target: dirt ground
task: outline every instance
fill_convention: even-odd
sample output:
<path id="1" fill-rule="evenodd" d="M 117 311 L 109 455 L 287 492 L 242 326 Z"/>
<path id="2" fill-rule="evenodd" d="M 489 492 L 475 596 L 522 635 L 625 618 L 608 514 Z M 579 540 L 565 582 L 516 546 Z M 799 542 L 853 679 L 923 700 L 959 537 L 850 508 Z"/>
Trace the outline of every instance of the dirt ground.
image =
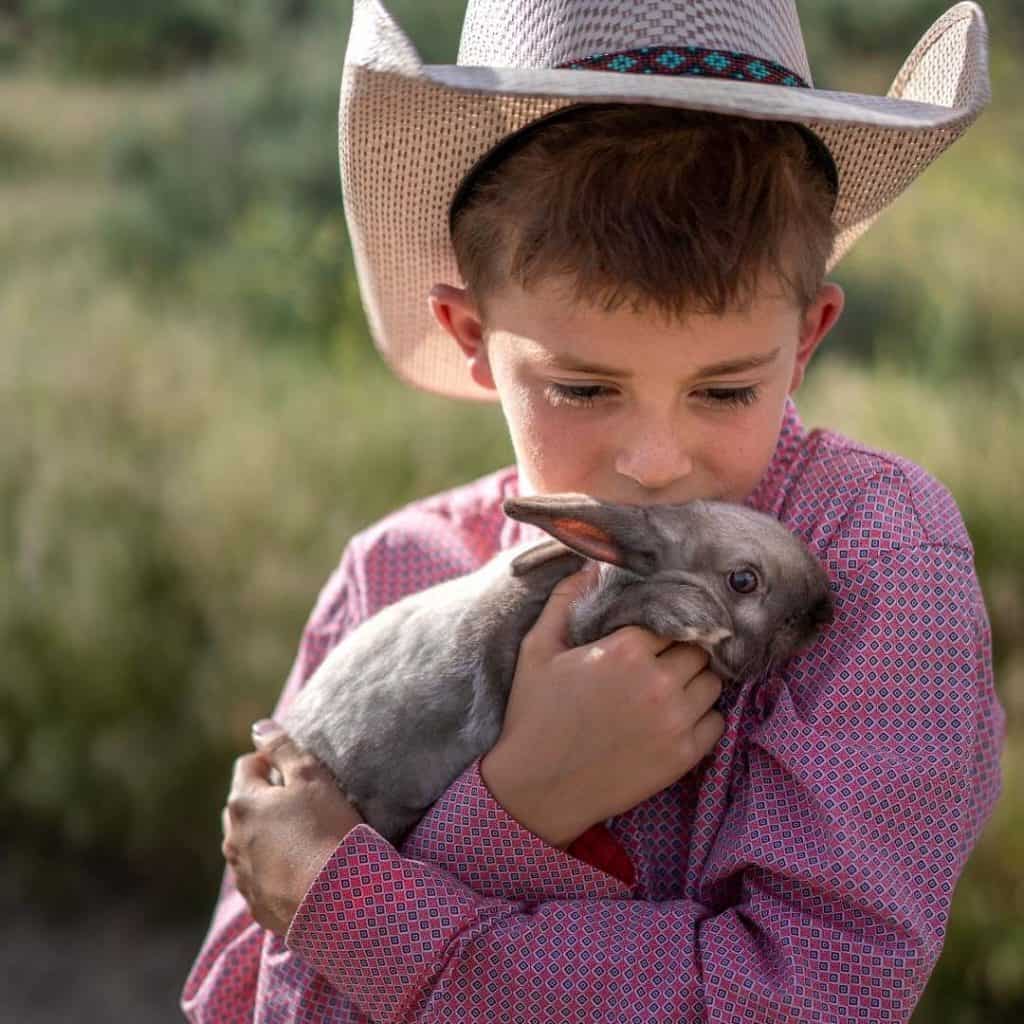
<path id="1" fill-rule="evenodd" d="M 0 977 L 0 1001 L 4 1019 L 17 1024 L 129 1024 L 180 1024 L 184 1019 L 177 1005 L 183 983 L 205 933 L 205 921 L 197 926 L 149 926 L 140 910 L 128 905 L 92 911 L 72 922 L 51 922 L 23 906 L 5 910 Z"/>

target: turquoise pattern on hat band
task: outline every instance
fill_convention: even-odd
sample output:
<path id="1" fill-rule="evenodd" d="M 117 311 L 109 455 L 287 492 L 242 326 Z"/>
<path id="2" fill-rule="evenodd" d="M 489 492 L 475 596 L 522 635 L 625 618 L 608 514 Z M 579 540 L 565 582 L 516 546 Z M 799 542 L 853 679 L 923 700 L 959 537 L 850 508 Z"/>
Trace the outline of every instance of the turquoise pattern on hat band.
<path id="1" fill-rule="evenodd" d="M 763 84 L 808 88 L 808 83 L 785 66 L 758 56 L 729 50 L 711 49 L 694 46 L 678 47 L 650 47 L 593 55 L 557 65 L 558 69 L 608 71 L 633 74 L 690 75 L 740 80 Z"/>

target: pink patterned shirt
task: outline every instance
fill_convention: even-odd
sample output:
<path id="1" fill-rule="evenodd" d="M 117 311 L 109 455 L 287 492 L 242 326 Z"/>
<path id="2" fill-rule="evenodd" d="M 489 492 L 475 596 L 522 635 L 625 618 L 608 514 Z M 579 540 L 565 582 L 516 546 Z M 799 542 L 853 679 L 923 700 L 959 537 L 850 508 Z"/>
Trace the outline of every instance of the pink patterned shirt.
<path id="1" fill-rule="evenodd" d="M 329 859 L 301 904 L 285 940 L 260 929 L 227 876 L 208 936 L 186 983 L 181 1005 L 190 1021 L 479 1022 L 792 1022 L 907 1021 L 941 952 L 954 885 L 997 797 L 1004 716 L 993 690 L 989 625 L 962 519 L 949 493 L 918 466 L 826 431 L 805 432 L 790 402 L 772 462 L 747 504 L 774 515 L 809 543 L 829 570 L 837 615 L 814 647 L 765 678 L 745 680 L 726 710 L 726 731 L 711 757 L 671 786 L 561 852 L 519 825 L 490 795 L 474 763 L 456 780 L 397 851 L 366 824 L 351 830 Z M 516 493 L 516 470 L 510 469 L 408 506 L 352 539 L 316 604 L 279 706 L 287 704 L 333 645 L 362 620 L 405 595 L 478 567 L 499 551 L 534 534 L 501 514 L 502 498 Z"/>

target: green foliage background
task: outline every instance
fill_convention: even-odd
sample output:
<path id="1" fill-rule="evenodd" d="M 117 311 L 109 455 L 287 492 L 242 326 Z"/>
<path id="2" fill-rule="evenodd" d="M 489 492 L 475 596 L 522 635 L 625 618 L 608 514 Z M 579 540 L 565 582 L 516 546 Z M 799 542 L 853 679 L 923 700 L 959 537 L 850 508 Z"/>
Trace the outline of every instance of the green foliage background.
<path id="1" fill-rule="evenodd" d="M 312 602 L 351 533 L 407 500 L 459 483 L 512 460 L 497 411 L 410 393 L 385 372 L 370 343 L 352 270 L 338 188 L 335 125 L 338 83 L 349 14 L 345 0 L 0 0 L 0 544 L 0 639 L 0 836 L 28 890 L 73 907 L 86 879 L 115 878 L 156 911 L 207 918 L 219 876 L 219 815 L 231 759 L 248 745 L 248 726 L 275 701 Z M 998 684 L 1010 721 L 1002 801 L 957 890 L 946 949 L 914 1021 L 1017 1021 L 1024 1008 L 1024 820 L 1018 795 L 1024 776 L 1024 466 L 1021 259 L 1023 122 L 1014 105 L 1024 86 L 1017 56 L 1024 34 L 1021 4 L 990 0 L 995 102 L 980 124 L 891 208 L 839 269 L 849 306 L 799 397 L 804 417 L 910 456 L 950 486 L 967 519 L 995 631 Z M 883 93 L 914 42 L 945 6 L 940 0 L 803 2 L 803 21 L 818 85 Z M 395 0 L 389 5 L 429 61 L 454 61 L 462 0 Z"/>

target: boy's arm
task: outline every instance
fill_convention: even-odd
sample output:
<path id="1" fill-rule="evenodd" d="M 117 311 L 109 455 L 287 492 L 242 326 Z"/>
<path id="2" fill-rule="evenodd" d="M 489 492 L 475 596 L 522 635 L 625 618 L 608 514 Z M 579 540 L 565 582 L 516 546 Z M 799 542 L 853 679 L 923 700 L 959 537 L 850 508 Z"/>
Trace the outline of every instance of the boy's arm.
<path id="1" fill-rule="evenodd" d="M 230 868 L 224 874 L 218 900 L 206 938 L 191 969 L 181 997 L 181 1007 L 188 1021 L 249 1022 L 262 1019 L 262 1013 L 273 1009 L 277 997 L 266 991 L 266 964 L 291 958 L 279 937 L 263 930 L 253 919 L 246 902 L 237 889 Z M 299 650 L 278 704 L 278 711 L 293 699 L 331 647 L 364 617 L 354 550 L 351 544 L 319 595 L 303 633 Z M 323 978 L 301 969 L 297 972 L 306 974 L 304 997 L 314 1001 L 328 992 L 327 1003 L 338 997 Z M 298 1007 L 295 985 L 289 996 Z"/>
<path id="2" fill-rule="evenodd" d="M 285 1006 L 298 1013 L 299 1007 L 343 1005 L 348 1007 L 339 1019 L 363 1020 L 363 1015 L 322 977 L 285 949 L 282 938 L 263 929 L 253 918 L 245 900 L 238 892 L 232 872 L 226 871 L 207 936 L 191 969 L 182 994 L 181 1006 L 189 1021 L 260 1021 L 268 1014 L 282 1014 Z M 324 658 L 328 651 L 372 612 L 365 594 L 364 575 L 379 572 L 371 550 L 364 553 L 356 537 L 346 550 L 338 567 L 324 586 L 304 630 L 299 650 L 274 714 L 278 713 L 291 702 Z M 627 891 L 623 883 L 607 876 L 609 869 L 631 878 L 632 867 L 623 852 L 599 826 L 573 846 L 574 858 L 558 853 L 559 872 L 573 879 L 573 892 L 580 897 Z M 538 844 L 548 855 L 553 851 L 533 834 L 515 825 L 521 835 Z"/>
<path id="3" fill-rule="evenodd" d="M 544 852 L 495 812 L 486 818 L 486 790 L 470 770 L 420 825 L 420 859 L 400 855 L 366 825 L 350 831 L 307 894 L 288 933 L 288 946 L 378 1021 L 526 1020 L 773 1021 L 908 1020 L 940 953 L 954 885 L 998 793 L 1003 717 L 993 692 L 988 628 L 968 550 L 933 544 L 894 550 L 863 565 L 842 564 L 836 631 L 816 657 L 804 657 L 798 674 L 767 680 L 745 748 L 746 760 L 702 871 L 704 898 L 654 903 L 630 899 L 626 891 L 580 899 L 563 871 L 571 859 L 550 847 Z M 536 854 L 534 889 L 526 899 L 488 895 L 508 890 L 526 855 Z M 467 849 L 474 832 L 480 854 L 466 862 L 443 857 L 452 836 Z"/>
<path id="4" fill-rule="evenodd" d="M 691 899 L 654 904 L 632 900 L 610 873 L 579 879 L 579 863 L 501 818 L 474 765 L 421 823 L 419 859 L 401 857 L 366 825 L 348 834 L 307 894 L 288 936 L 295 955 L 249 920 L 237 894 L 227 893 L 185 994 L 192 1019 L 293 1019 L 302 1012 L 324 1019 L 364 1020 L 347 995 L 381 1020 L 483 1019 L 617 1019 L 635 1012 L 649 1020 L 712 1019 L 831 1020 L 864 1010 L 870 1019 L 906 1020 L 938 955 L 952 887 L 998 790 L 997 755 L 1003 721 L 991 689 L 988 637 L 976 594 L 950 587 L 950 576 L 974 583 L 969 554 L 940 548 L 899 553 L 848 576 L 843 595 L 864 613 L 851 633 L 829 646 L 828 662 L 813 666 L 814 687 L 804 678 L 777 680 L 763 722 L 751 733 L 747 758 L 706 869 L 729 893 L 724 911 Z M 903 607 L 909 579 L 918 592 L 942 604 L 943 629 L 937 634 L 928 601 Z M 480 856 L 432 866 L 448 843 L 475 844 Z M 507 881 L 535 854 L 533 891 Z M 916 750 L 904 743 L 909 729 L 920 737 Z M 848 699 L 871 684 L 872 699 Z M 526 898 L 494 897 L 504 887 Z M 477 816 L 490 800 L 491 818 Z"/>

